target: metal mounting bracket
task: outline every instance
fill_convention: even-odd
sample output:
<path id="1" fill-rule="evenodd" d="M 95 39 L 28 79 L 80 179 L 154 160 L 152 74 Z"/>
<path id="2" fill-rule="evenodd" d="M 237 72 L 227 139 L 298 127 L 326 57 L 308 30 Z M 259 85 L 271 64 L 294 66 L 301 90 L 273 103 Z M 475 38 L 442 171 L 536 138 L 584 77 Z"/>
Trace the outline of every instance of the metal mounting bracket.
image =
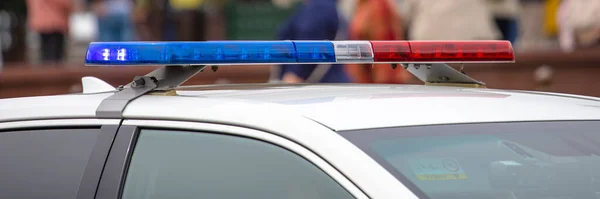
<path id="1" fill-rule="evenodd" d="M 410 64 L 403 64 L 403 67 L 419 79 L 427 84 L 437 84 L 441 83 L 446 84 L 474 84 L 479 85 L 484 87 L 485 83 L 474 79 L 468 76 L 462 72 L 456 70 L 450 66 L 446 64 L 441 63 L 423 64 L 418 64 L 412 63 Z"/>
<path id="2" fill-rule="evenodd" d="M 187 65 L 185 66 L 177 65 L 175 66 L 163 66 L 143 76 L 135 77 L 133 81 L 127 85 L 123 86 L 118 92 L 102 101 L 96 111 L 96 117 L 101 118 L 122 118 L 122 114 L 127 105 L 133 100 L 143 95 L 152 91 L 169 91 L 182 84 L 189 79 L 205 68 L 205 65 Z"/>

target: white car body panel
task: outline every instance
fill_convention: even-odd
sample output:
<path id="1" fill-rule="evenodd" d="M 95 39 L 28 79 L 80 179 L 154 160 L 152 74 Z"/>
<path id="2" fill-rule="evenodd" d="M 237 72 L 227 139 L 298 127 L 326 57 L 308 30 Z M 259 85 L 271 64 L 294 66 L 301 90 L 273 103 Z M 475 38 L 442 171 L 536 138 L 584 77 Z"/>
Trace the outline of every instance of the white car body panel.
<path id="1" fill-rule="evenodd" d="M 55 120 L 30 120 L 26 121 L 4 122 L 0 122 L 0 130 L 20 129 L 25 127 L 28 128 L 37 128 L 58 127 L 69 127 L 86 126 L 95 125 L 93 126 L 110 125 L 119 125 L 120 121 L 119 119 L 57 119 Z"/>
<path id="2" fill-rule="evenodd" d="M 495 122 L 531 121 L 588 120 L 595 120 L 600 119 L 600 99 L 589 97 L 578 97 L 574 95 L 560 97 L 553 95 L 532 94 L 521 92 L 511 92 L 499 90 L 424 86 L 400 86 L 396 85 L 378 86 L 360 86 L 299 86 L 295 88 L 275 87 L 262 90 L 248 90 L 180 91 L 181 95 L 191 96 L 226 101 L 231 99 L 262 106 L 264 111 L 271 109 L 285 109 L 316 121 L 335 130 L 347 130 L 390 127 L 441 124 Z"/>
<path id="3" fill-rule="evenodd" d="M 151 110 L 157 106 L 181 110 L 189 110 L 193 108 L 195 111 L 178 111 L 177 118 L 184 119 L 215 120 L 222 114 L 222 119 L 241 122 L 244 118 L 232 119 L 230 113 L 245 109 L 254 110 L 254 118 L 268 113 L 275 114 L 283 112 L 309 118 L 335 130 L 346 130 L 402 126 L 462 123 L 532 121 L 587 120 L 600 120 L 600 98 L 582 96 L 516 92 L 488 89 L 399 85 L 355 85 L 341 86 L 319 85 L 317 86 L 263 86 L 256 89 L 234 89 L 212 90 L 220 87 L 199 87 L 202 91 L 191 91 L 183 90 L 177 91 L 182 97 L 145 95 L 135 100 L 128 106 L 127 110 L 139 103 L 145 108 L 135 111 L 135 115 L 158 119 L 162 115 Z M 39 119 L 77 118 L 94 118 L 96 109 L 102 100 L 111 93 L 100 94 L 85 94 L 5 99 L 0 100 L 0 121 L 13 121 Z M 203 117 L 200 112 L 212 117 Z"/>
<path id="4" fill-rule="evenodd" d="M 113 94 L 111 93 L 105 93 L 103 94 L 92 94 L 86 95 L 82 94 L 72 95 L 61 95 L 53 96 L 0 99 L 0 122 L 13 121 L 52 119 L 79 118 L 95 118 L 95 111 L 102 100 Z"/>

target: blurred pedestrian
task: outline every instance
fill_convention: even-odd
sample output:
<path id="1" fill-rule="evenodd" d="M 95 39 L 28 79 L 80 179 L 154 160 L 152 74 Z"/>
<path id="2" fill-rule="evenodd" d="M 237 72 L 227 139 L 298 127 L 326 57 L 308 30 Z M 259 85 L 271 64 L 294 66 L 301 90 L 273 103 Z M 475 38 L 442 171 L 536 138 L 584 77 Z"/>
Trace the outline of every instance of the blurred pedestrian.
<path id="1" fill-rule="evenodd" d="M 165 6 L 167 6 L 167 0 L 136 0 L 133 10 L 133 21 L 136 35 L 138 40 L 151 41 L 156 41 L 163 40 L 163 23 L 165 23 Z"/>
<path id="2" fill-rule="evenodd" d="M 543 26 L 543 32 L 545 36 L 550 38 L 552 37 L 556 37 L 558 34 L 558 14 L 561 3 L 565 1 L 561 0 L 545 0 L 543 3 L 543 8 L 544 8 L 543 12 L 544 17 Z M 536 3 L 540 4 L 540 1 Z M 533 0 L 528 0 L 531 1 Z"/>
<path id="3" fill-rule="evenodd" d="M 41 52 L 40 52 L 42 61 L 47 62 L 57 62 L 61 61 L 65 58 L 66 48 L 66 38 L 65 38 L 69 31 L 69 19 L 70 15 L 73 10 L 73 0 L 27 0 L 28 12 L 28 23 L 31 29 L 36 32 L 39 33 L 41 41 Z"/>
<path id="4" fill-rule="evenodd" d="M 9 62 L 25 62 L 29 56 L 27 52 L 27 46 L 26 39 L 27 33 L 27 6 L 25 0 L 3 0 L 0 4 L 0 62 L 8 63 Z"/>
<path id="5" fill-rule="evenodd" d="M 302 5 L 299 7 L 297 12 L 283 26 L 278 34 L 278 39 L 283 40 L 334 40 L 338 32 L 339 22 L 339 18 L 337 10 L 337 0 L 304 0 Z M 346 83 L 351 81 L 346 74 L 342 65 L 318 65 L 314 64 L 304 65 L 282 65 L 277 73 L 280 79 L 284 82 L 290 83 L 311 82 Z"/>
<path id="6" fill-rule="evenodd" d="M 169 7 L 171 10 L 173 16 L 174 22 L 173 22 L 175 30 L 176 36 L 176 40 L 183 41 L 200 41 L 204 40 L 204 20 L 205 14 L 202 8 L 206 0 L 169 0 Z"/>
<path id="7" fill-rule="evenodd" d="M 571 51 L 580 48 L 595 47 L 600 44 L 600 1 L 578 0 L 563 0 L 560 6 L 558 17 L 558 24 L 560 31 L 560 40 L 561 48 L 565 51 Z"/>
<path id="8" fill-rule="evenodd" d="M 507 40 L 511 42 L 511 43 L 515 43 L 518 37 L 519 27 L 518 20 L 521 12 L 521 8 L 519 0 L 487 0 L 488 7 L 491 11 L 494 18 L 496 24 L 501 33 L 503 40 Z"/>
<path id="9" fill-rule="evenodd" d="M 397 10 L 397 6 L 393 0 L 358 0 L 354 15 L 350 24 L 350 40 L 401 40 L 405 39 L 404 34 L 404 30 L 401 18 Z M 382 64 L 373 66 L 372 64 L 347 64 L 346 69 L 353 82 L 362 83 L 405 83 L 413 76 L 407 71 L 401 68 L 394 69 L 388 64 Z"/>
<path id="10" fill-rule="evenodd" d="M 129 41 L 134 40 L 133 16 L 134 0 L 89 0 L 91 8 L 98 18 L 98 41 Z"/>
<path id="11" fill-rule="evenodd" d="M 485 1 L 479 0 L 405 0 L 405 5 L 410 7 L 405 10 L 408 12 L 403 14 L 405 21 L 409 23 L 409 37 L 413 40 L 482 40 L 501 39 L 501 34 L 496 25 L 492 13 L 486 6 Z"/>

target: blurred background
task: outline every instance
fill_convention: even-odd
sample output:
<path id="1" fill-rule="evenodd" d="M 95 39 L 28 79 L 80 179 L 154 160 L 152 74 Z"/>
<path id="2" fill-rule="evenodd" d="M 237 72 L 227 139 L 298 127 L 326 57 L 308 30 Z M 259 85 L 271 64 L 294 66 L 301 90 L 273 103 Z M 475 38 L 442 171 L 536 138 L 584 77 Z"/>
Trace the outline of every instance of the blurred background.
<path id="1" fill-rule="evenodd" d="M 485 82 L 491 88 L 534 90 L 600 96 L 600 52 L 600 0 L 2 0 L 0 6 L 0 98 L 61 94 L 81 92 L 81 76 L 95 76 L 116 86 L 128 83 L 135 77 L 152 71 L 155 67 L 85 67 L 83 63 L 88 43 L 94 41 L 195 41 L 218 40 L 401 40 L 481 40 L 498 39 L 511 41 L 516 51 L 516 64 L 469 64 L 464 66 L 468 75 Z M 206 70 L 185 84 L 208 84 L 290 82 L 422 84 L 402 69 L 392 70 L 388 67 L 364 65 L 302 66 L 246 66 L 222 67 L 216 72 Z"/>

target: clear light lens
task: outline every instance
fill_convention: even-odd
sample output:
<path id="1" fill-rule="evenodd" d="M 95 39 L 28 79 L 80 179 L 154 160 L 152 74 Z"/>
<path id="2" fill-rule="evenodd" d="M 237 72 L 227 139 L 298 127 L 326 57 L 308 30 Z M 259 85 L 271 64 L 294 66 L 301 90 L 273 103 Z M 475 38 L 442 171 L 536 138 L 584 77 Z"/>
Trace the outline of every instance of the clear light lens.
<path id="1" fill-rule="evenodd" d="M 370 41 L 332 41 L 335 51 L 337 62 L 344 63 L 370 63 L 374 62 L 374 57 L 373 52 Z"/>

